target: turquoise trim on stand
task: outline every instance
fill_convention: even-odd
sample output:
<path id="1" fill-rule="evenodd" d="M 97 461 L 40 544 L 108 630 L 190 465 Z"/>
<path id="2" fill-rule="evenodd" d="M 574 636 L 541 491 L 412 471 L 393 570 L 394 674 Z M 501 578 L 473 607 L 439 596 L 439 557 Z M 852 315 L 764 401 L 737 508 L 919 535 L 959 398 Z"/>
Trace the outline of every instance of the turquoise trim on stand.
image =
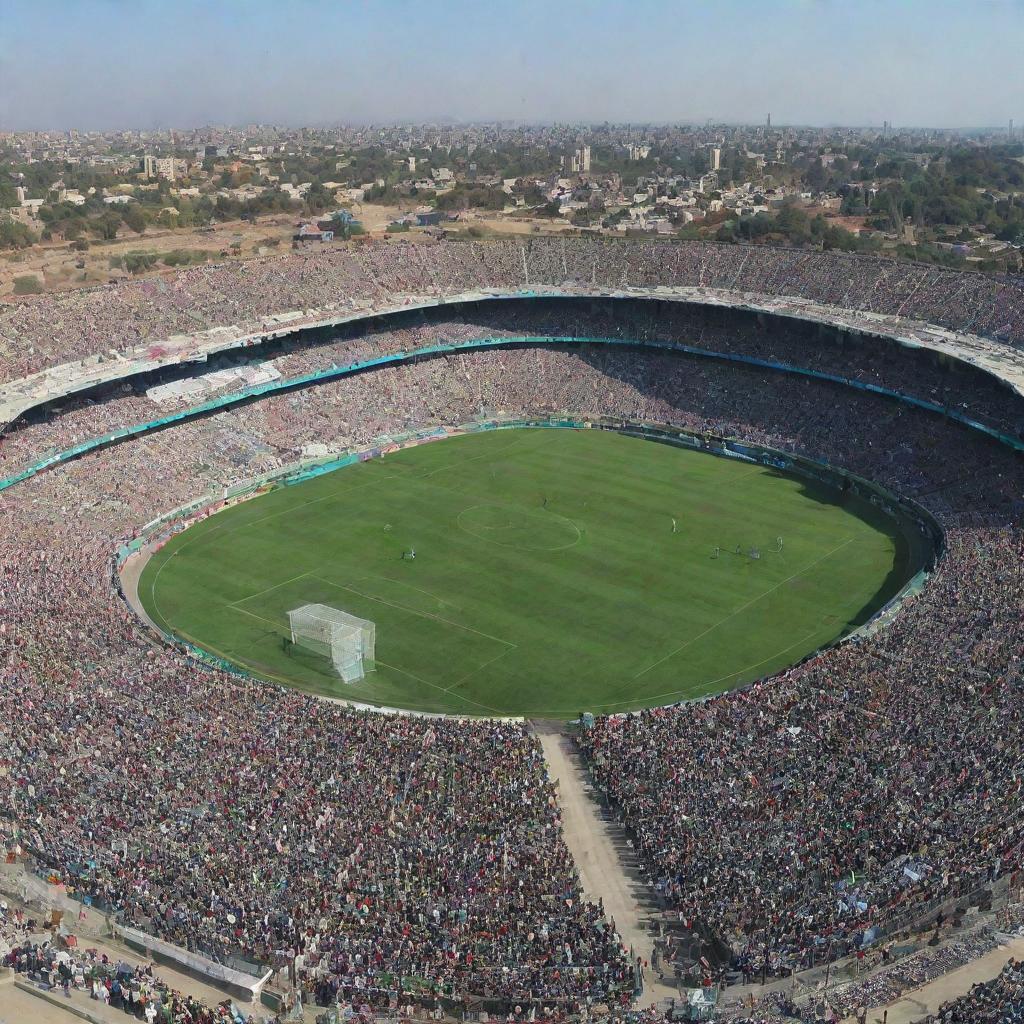
<path id="1" fill-rule="evenodd" d="M 506 347 L 573 346 L 602 345 L 672 352 L 769 369 L 839 384 L 892 399 L 939 414 L 986 435 L 1020 452 L 1024 452 L 1024 442 L 941 405 L 888 389 L 836 375 L 733 353 L 724 353 L 666 341 L 592 337 L 536 336 L 479 338 L 463 342 L 427 346 L 295 377 L 278 380 L 226 395 L 161 418 L 121 429 L 58 452 L 6 479 L 0 479 L 0 492 L 55 466 L 66 463 L 94 451 L 177 424 L 226 410 L 251 400 L 332 381 L 373 369 L 402 364 L 419 359 Z"/>

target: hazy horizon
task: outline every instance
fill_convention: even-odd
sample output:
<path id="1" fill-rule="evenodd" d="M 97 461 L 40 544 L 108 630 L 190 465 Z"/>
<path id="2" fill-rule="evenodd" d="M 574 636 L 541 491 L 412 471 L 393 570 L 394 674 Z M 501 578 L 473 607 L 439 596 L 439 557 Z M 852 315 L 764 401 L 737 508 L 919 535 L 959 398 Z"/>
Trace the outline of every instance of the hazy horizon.
<path id="1" fill-rule="evenodd" d="M 0 0 L 0 131 L 145 130 L 259 123 L 298 126 L 431 123 L 601 124 L 764 123 L 830 127 L 881 126 L 974 130 L 1005 126 L 1010 117 L 1024 129 L 1024 77 L 1019 71 L 1024 48 L 1024 0 L 971 4 L 909 0 L 897 5 L 873 0 L 852 5 L 826 0 L 696 3 L 649 0 L 594 2 L 570 0 L 555 9 L 537 0 L 506 6 L 453 0 L 434 10 L 406 0 L 333 4 L 321 0 L 182 2 L 172 6 L 152 0 Z"/>

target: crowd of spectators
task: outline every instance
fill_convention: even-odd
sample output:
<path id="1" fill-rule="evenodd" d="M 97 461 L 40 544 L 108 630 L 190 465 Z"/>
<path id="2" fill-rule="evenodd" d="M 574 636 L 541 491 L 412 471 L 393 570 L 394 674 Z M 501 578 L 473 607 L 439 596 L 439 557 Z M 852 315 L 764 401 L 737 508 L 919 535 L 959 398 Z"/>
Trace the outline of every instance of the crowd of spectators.
<path id="1" fill-rule="evenodd" d="M 62 922 L 60 928 L 47 929 L 22 906 L 12 908 L 3 899 L 0 903 L 0 968 L 9 968 L 13 973 L 41 989 L 70 999 L 73 993 L 86 993 L 89 998 L 148 1024 L 255 1024 L 257 1018 L 245 1016 L 229 998 L 214 1006 L 207 1006 L 193 996 L 176 990 L 159 977 L 152 962 L 130 963 L 95 948 L 79 948 Z M 270 1018 L 265 1014 L 259 1018 L 265 1022 Z"/>
<path id="2" fill-rule="evenodd" d="M 310 321 L 314 310 L 340 315 L 360 308 L 393 306 L 404 296 L 455 294 L 482 288 L 522 289 L 565 286 L 587 288 L 687 286 L 765 297 L 787 297 L 874 314 L 897 316 L 1020 344 L 1024 343 L 1024 289 L 1020 281 L 836 252 L 814 252 L 696 242 L 666 243 L 578 238 L 536 238 L 531 240 L 382 242 L 317 254 L 297 253 L 201 267 L 59 295 L 26 298 L 0 313 L 0 380 L 13 380 L 49 366 L 100 354 L 158 347 L 173 335 L 190 334 L 229 324 L 256 333 L 275 315 L 305 313 Z"/>
<path id="3" fill-rule="evenodd" d="M 914 991 L 934 980 L 975 960 L 997 948 L 999 940 L 990 927 L 986 927 L 936 948 L 928 947 L 903 958 L 894 958 L 889 945 L 885 946 L 882 966 L 865 979 L 829 992 L 828 1003 L 841 1019 L 853 1014 L 861 1007 L 869 1008 L 887 1005 L 897 1000 L 906 993 Z"/>
<path id="4" fill-rule="evenodd" d="M 1024 712 L 1021 705 L 1024 583 L 1021 464 L 1010 452 L 937 416 L 838 386 L 705 359 L 594 347 L 495 350 L 410 363 L 266 399 L 100 451 L 0 493 L 0 842 L 46 862 L 74 892 L 116 912 L 125 922 L 217 959 L 236 953 L 271 964 L 289 961 L 323 999 L 478 995 L 513 1004 L 552 1001 L 571 1012 L 599 1002 L 629 1000 L 633 966 L 599 907 L 583 899 L 537 741 L 518 723 L 435 720 L 353 711 L 309 696 L 204 668 L 147 639 L 111 584 L 111 557 L 122 542 L 160 512 L 301 456 L 313 444 L 349 445 L 425 425 L 459 423 L 480 415 L 601 414 L 735 436 L 829 460 L 923 502 L 946 527 L 948 552 L 935 578 L 886 632 L 831 651 L 774 679 L 697 704 L 600 719 L 581 740 L 599 785 L 622 814 L 653 883 L 669 905 L 711 927 L 731 944 L 738 966 L 775 975 L 854 947 L 881 924 L 935 899 L 988 884 L 1020 863 Z"/>
<path id="5" fill-rule="evenodd" d="M 513 300 L 433 313 L 408 314 L 346 330 L 333 337 L 301 335 L 266 356 L 256 353 L 255 360 L 270 363 L 285 382 L 298 376 L 433 345 L 465 343 L 484 338 L 513 337 L 602 338 L 639 340 L 687 346 L 705 351 L 774 362 L 834 376 L 866 386 L 882 387 L 972 418 L 1013 437 L 1024 437 L 1024 404 L 1014 392 L 982 372 L 881 341 L 861 340 L 856 344 L 810 334 L 782 321 L 765 323 L 745 313 L 714 307 L 669 306 L 655 309 L 641 300 L 615 300 L 604 304 L 568 299 L 531 302 Z M 145 396 L 152 380 L 120 385 L 97 397 L 73 400 L 17 423 L 0 437 L 0 478 L 79 443 L 119 429 L 141 424 L 188 407 L 193 398 L 158 404 Z M 223 358 L 222 365 L 235 365 L 238 355 Z"/>
<path id="6" fill-rule="evenodd" d="M 938 1012 L 927 1017 L 924 1024 L 1018 1024 L 1024 1020 L 1024 961 L 1011 960 L 995 979 L 974 986 L 968 994 L 943 1005 Z"/>
<path id="7" fill-rule="evenodd" d="M 90 998 L 147 1024 L 245 1024 L 249 1019 L 227 999 L 213 1008 L 192 997 L 171 989 L 155 974 L 152 965 L 133 966 L 94 951 L 61 950 L 48 941 L 41 942 L 25 941 L 0 958 L 0 964 L 43 988 L 69 996 L 74 991 L 86 992 Z"/>
<path id="8" fill-rule="evenodd" d="M 130 612 L 110 599 L 109 558 L 119 539 L 163 508 L 262 465 L 265 438 L 295 454 L 309 437 L 365 437 L 388 419 L 388 403 L 409 404 L 408 415 L 429 420 L 427 409 L 395 396 L 417 394 L 418 384 L 363 377 L 355 391 L 338 386 L 285 396 L 130 444 L 4 493 L 3 584 L 4 740 L 0 771 L 16 779 L 6 838 L 59 863 L 77 892 L 118 910 L 126 922 L 217 958 L 238 950 L 267 963 L 301 954 L 306 975 L 339 990 L 409 988 L 455 995 L 604 1000 L 633 992 L 632 966 L 598 908 L 582 899 L 539 747 L 520 724 L 450 722 L 357 713 L 272 687 L 200 671 L 167 650 L 155 651 L 141 641 Z M 68 705 L 76 709 L 71 732 L 46 727 Z M 94 489 L 77 472 L 88 465 L 108 480 Z M 127 841 L 128 852 L 111 850 L 116 839 Z M 419 402 L 435 399 L 424 387 Z"/>
<path id="9" fill-rule="evenodd" d="M 853 949 L 887 921 L 942 896 L 984 886 L 1019 864 L 1022 833 L 1018 793 L 1022 746 L 1020 700 L 1024 624 L 1021 617 L 1022 559 L 1020 467 L 1003 455 L 922 427 L 917 415 L 890 407 L 850 418 L 860 399 L 807 411 L 800 397 L 805 384 L 776 380 L 759 403 L 780 402 L 788 413 L 776 432 L 760 431 L 776 448 L 794 444 L 919 498 L 947 525 L 948 554 L 928 587 L 884 632 L 834 650 L 777 678 L 705 702 L 600 719 L 580 740 L 599 786 L 618 809 L 660 894 L 685 917 L 702 920 L 731 943 L 737 968 L 753 973 L 785 974 L 827 953 Z M 733 434 L 746 434 L 737 418 L 719 416 L 707 426 Z M 724 396 L 707 379 L 695 404 L 706 406 Z"/>

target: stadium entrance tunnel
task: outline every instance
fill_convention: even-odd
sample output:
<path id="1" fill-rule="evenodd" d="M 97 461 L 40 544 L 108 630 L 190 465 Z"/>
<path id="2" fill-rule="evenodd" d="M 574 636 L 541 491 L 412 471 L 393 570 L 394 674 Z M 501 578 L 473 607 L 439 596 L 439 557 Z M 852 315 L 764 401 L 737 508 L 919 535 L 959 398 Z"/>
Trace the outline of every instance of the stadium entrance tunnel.
<path id="1" fill-rule="evenodd" d="M 571 718 L 582 712 L 611 713 L 699 698 L 774 674 L 859 631 L 877 629 L 924 580 L 942 546 L 941 531 L 927 513 L 870 482 L 790 454 L 659 425 L 567 418 L 483 421 L 388 438 L 374 446 L 297 467 L 164 517 L 121 555 L 146 559 L 129 598 L 165 639 L 218 666 L 354 703 L 442 715 Z M 376 632 L 376 655 L 361 678 L 344 682 L 328 634 L 308 644 L 289 627 L 289 612 L 312 604 L 370 623 Z"/>

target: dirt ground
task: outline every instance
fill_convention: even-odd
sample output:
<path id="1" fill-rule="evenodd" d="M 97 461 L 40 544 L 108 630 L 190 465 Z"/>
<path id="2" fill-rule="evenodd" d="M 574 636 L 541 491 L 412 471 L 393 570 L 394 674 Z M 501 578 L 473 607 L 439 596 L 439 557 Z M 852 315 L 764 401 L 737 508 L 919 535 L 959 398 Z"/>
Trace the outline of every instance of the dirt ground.
<path id="1" fill-rule="evenodd" d="M 95 286 L 131 276 L 121 269 L 111 268 L 110 259 L 131 252 L 162 254 L 175 250 L 208 251 L 214 261 L 289 252 L 299 215 L 291 213 L 267 216 L 254 221 L 233 221 L 220 223 L 211 229 L 150 229 L 140 236 L 123 227 L 117 239 L 109 242 L 90 240 L 90 248 L 84 252 L 73 251 L 68 242 L 58 241 L 37 244 L 26 250 L 0 255 L 0 299 L 13 297 L 15 276 L 36 275 L 47 292 Z M 356 207 L 353 212 L 371 236 L 381 236 L 389 223 L 404 212 L 401 208 L 366 204 Z M 159 263 L 143 276 L 173 273 L 173 269 Z"/>
<path id="2" fill-rule="evenodd" d="M 14 278 L 20 276 L 34 276 L 40 281 L 45 292 L 58 292 L 99 285 L 133 276 L 122 269 L 110 267 L 111 259 L 131 253 L 163 254 L 175 250 L 210 253 L 210 260 L 247 259 L 262 255 L 282 254 L 290 251 L 299 216 L 295 213 L 266 216 L 254 222 L 238 221 L 219 223 L 211 229 L 150 229 L 140 236 L 123 227 L 117 239 L 109 242 L 91 240 L 88 251 L 76 252 L 64 241 L 39 243 L 26 250 L 0 254 L 0 301 L 14 298 Z M 445 230 L 454 234 L 483 232 L 488 235 L 499 234 L 561 233 L 571 230 L 563 221 L 539 220 L 469 212 L 458 221 L 445 225 Z M 388 224 L 408 212 L 408 208 L 359 203 L 352 211 L 370 237 L 379 238 L 385 235 Z M 134 276 L 145 277 L 175 273 L 173 269 L 159 262 L 149 270 Z M 403 238 L 423 237 L 424 229 L 412 228 Z M 358 242 L 325 243 L 327 248 L 358 244 Z"/>
<path id="3" fill-rule="evenodd" d="M 623 943 L 647 963 L 651 964 L 653 949 L 653 933 L 648 925 L 655 912 L 648 899 L 644 880 L 638 871 L 620 829 L 602 818 L 598 804 L 588 793 L 589 785 L 571 740 L 554 732 L 539 735 L 550 776 L 557 784 L 565 839 L 580 874 L 580 882 L 586 896 L 593 902 L 602 900 L 606 917 L 613 921 Z M 650 968 L 645 973 L 645 987 L 639 1005 L 645 1007 L 665 1004 L 664 1000 L 679 996 L 674 984 L 663 984 Z"/>
<path id="4" fill-rule="evenodd" d="M 590 792 L 589 782 L 569 739 L 553 733 L 539 735 L 551 777 L 557 781 L 566 842 L 579 870 L 582 888 L 590 900 L 602 899 L 606 915 L 613 919 L 624 942 L 646 961 L 650 961 L 653 944 L 649 923 L 655 914 L 633 856 L 615 823 L 606 819 Z M 995 977 L 1010 958 L 1024 959 L 1024 938 L 1018 938 L 906 995 L 887 1006 L 869 1010 L 868 1019 L 871 1024 L 891 1024 L 913 1024 L 948 1001 L 966 994 L 974 984 Z M 660 1005 L 677 994 L 674 985 L 660 982 L 655 972 L 647 971 L 642 1006 Z"/>
<path id="5" fill-rule="evenodd" d="M 0 1024 L 68 1022 L 75 1019 L 67 1011 L 17 987 L 12 983 L 19 977 L 13 973 L 0 977 Z M 80 950 L 96 949 L 113 961 L 121 960 L 135 965 L 149 962 L 112 936 L 104 917 L 89 909 L 83 917 L 76 919 L 66 912 L 65 921 L 78 940 Z M 224 991 L 168 966 L 156 965 L 155 974 L 174 990 L 191 995 L 210 1005 L 216 1005 L 228 997 Z M 69 1000 L 59 994 L 60 1003 L 66 1001 L 104 1021 L 125 1020 L 123 1011 L 106 1008 L 83 992 L 73 992 Z M 27 904 L 7 890 L 3 898 L 13 910 L 21 906 L 29 916 L 45 917 L 38 905 Z M 270 1011 L 235 998 L 235 1003 L 243 1012 L 272 1015 Z M 51 939 L 49 932 L 39 931 L 31 934 L 32 941 L 42 943 Z M 0 936 L 0 949 L 6 951 L 11 935 Z"/>
<path id="6" fill-rule="evenodd" d="M 1024 955 L 1024 939 L 1014 939 L 1008 943 L 969 963 L 936 979 L 923 987 L 897 1000 L 887 1007 L 872 1008 L 868 1013 L 868 1021 L 872 1024 L 881 1024 L 883 1017 L 887 1024 L 912 1024 L 929 1014 L 937 1011 L 942 1004 L 966 994 L 974 984 L 994 978 L 1010 958 L 1019 959 Z"/>

